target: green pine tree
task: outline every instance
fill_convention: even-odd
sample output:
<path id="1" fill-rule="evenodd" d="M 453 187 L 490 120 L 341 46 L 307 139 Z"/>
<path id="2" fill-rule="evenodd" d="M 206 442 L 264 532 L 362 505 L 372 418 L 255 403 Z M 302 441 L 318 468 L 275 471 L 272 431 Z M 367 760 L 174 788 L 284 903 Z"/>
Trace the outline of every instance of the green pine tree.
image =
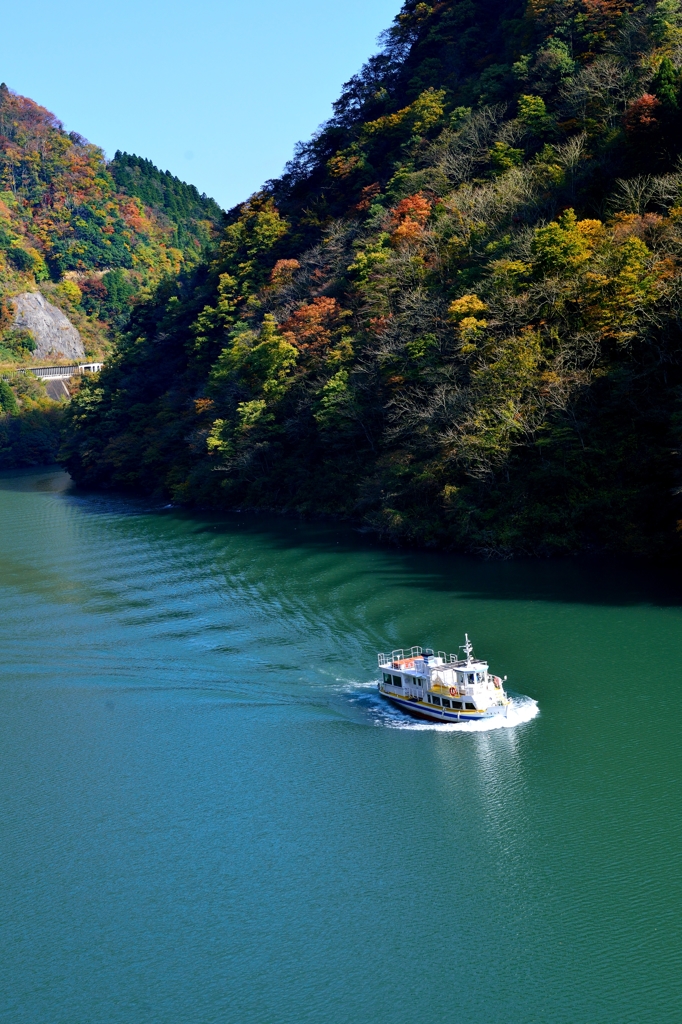
<path id="1" fill-rule="evenodd" d="M 652 91 L 667 111 L 674 111 L 678 109 L 679 77 L 669 57 L 664 57 L 652 83 Z"/>
<path id="2" fill-rule="evenodd" d="M 0 412 L 14 414 L 18 413 L 18 405 L 14 394 L 7 381 L 0 379 Z"/>

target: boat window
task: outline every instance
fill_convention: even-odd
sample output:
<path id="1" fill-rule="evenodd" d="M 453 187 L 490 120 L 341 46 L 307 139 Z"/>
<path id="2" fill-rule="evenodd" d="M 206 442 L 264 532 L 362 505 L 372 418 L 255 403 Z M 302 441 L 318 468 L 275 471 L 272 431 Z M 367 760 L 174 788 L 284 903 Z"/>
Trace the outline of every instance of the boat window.
<path id="1" fill-rule="evenodd" d="M 434 696 L 432 696 L 432 703 L 438 705 L 440 705 L 441 701 L 440 697 Z"/>
<path id="2" fill-rule="evenodd" d="M 462 703 L 461 701 L 453 700 L 452 703 L 452 707 L 456 709 L 462 709 Z"/>
<path id="3" fill-rule="evenodd" d="M 402 687 L 402 678 L 399 676 L 393 676 L 393 685 L 398 687 Z"/>
<path id="4" fill-rule="evenodd" d="M 383 676 L 383 680 L 385 684 L 389 684 L 389 686 L 392 682 L 392 677 L 389 673 L 384 673 Z"/>
<path id="5" fill-rule="evenodd" d="M 443 698 L 442 701 L 443 706 L 448 707 L 450 707 L 450 700 L 445 698 Z"/>
<path id="6" fill-rule="evenodd" d="M 465 704 L 465 709 L 468 710 L 476 710 L 475 706 L 473 703 L 467 702 Z"/>
<path id="7" fill-rule="evenodd" d="M 468 677 L 469 684 L 473 684 L 474 682 L 474 674 L 469 672 Z"/>

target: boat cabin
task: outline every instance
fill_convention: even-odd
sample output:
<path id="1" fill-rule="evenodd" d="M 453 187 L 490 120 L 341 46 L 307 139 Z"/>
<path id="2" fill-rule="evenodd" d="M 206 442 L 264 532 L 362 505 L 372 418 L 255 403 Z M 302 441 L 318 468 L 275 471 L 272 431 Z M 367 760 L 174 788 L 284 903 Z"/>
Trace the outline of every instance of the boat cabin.
<path id="1" fill-rule="evenodd" d="M 432 705 L 460 710 L 474 710 L 488 703 L 486 696 L 490 682 L 487 662 L 473 659 L 470 646 L 465 650 L 466 658 L 459 658 L 452 654 L 414 647 L 406 651 L 402 649 L 393 651 L 390 656 L 380 654 L 378 658 L 383 677 L 383 685 L 386 692 L 405 697 L 423 700 Z"/>

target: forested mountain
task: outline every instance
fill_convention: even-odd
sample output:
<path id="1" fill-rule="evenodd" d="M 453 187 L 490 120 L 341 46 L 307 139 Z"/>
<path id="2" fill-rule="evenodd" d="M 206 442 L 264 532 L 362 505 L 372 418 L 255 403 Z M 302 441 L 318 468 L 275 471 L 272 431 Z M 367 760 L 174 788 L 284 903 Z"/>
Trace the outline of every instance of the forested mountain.
<path id="1" fill-rule="evenodd" d="M 138 197 L 144 204 L 164 213 L 173 223 L 176 229 L 176 242 L 209 242 L 210 234 L 205 227 L 220 223 L 223 212 L 215 201 L 200 194 L 194 185 L 183 182 L 168 171 L 162 172 L 149 160 L 118 151 L 108 168 L 120 190 L 128 195 Z"/>
<path id="2" fill-rule="evenodd" d="M 73 132 L 67 134 L 58 119 L 31 100 L 13 93 L 4 84 L 0 88 L 0 362 L 11 362 L 24 354 L 11 325 L 9 303 L 13 294 L 39 286 L 76 321 L 94 351 L 106 344 L 108 332 L 127 320 L 133 302 L 141 296 L 148 296 L 161 279 L 197 262 L 222 221 L 222 213 L 214 202 L 168 174 L 160 172 L 148 161 L 118 153 L 113 162 L 107 163 L 101 150 Z"/>
<path id="3" fill-rule="evenodd" d="M 408 0 L 383 40 L 383 50 L 345 87 L 330 119 L 277 179 L 232 212 L 210 259 L 162 284 L 149 302 L 137 306 L 117 354 L 97 380 L 85 381 L 71 408 L 63 458 L 73 476 L 82 483 L 162 491 L 177 501 L 220 507 L 264 507 L 356 518 L 399 540 L 490 552 L 554 553 L 594 548 L 661 556 L 679 552 L 682 424 L 682 10 L 677 0 L 646 4 L 615 0 L 442 0 L 433 4 Z"/>
<path id="4" fill-rule="evenodd" d="M 59 446 L 61 407 L 49 399 L 42 384 L 20 372 L 35 360 L 36 338 L 15 323 L 16 296 L 40 289 L 49 302 L 60 307 L 79 331 L 88 356 L 98 357 L 107 352 L 136 301 L 150 297 L 160 280 L 196 264 L 224 221 L 217 204 L 145 160 L 120 153 L 108 164 L 101 151 L 74 132 L 67 134 L 55 116 L 29 99 L 13 93 L 0 84 L 0 468 L 53 462 Z"/>

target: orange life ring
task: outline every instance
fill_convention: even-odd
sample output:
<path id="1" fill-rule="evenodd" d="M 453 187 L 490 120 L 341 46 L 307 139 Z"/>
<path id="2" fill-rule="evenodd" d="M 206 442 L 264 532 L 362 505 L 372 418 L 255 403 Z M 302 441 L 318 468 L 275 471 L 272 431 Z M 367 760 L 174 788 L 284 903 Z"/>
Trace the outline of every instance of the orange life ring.
<path id="1" fill-rule="evenodd" d="M 454 687 L 450 687 L 449 690 L 451 696 L 455 696 L 458 695 L 458 690 Z"/>

